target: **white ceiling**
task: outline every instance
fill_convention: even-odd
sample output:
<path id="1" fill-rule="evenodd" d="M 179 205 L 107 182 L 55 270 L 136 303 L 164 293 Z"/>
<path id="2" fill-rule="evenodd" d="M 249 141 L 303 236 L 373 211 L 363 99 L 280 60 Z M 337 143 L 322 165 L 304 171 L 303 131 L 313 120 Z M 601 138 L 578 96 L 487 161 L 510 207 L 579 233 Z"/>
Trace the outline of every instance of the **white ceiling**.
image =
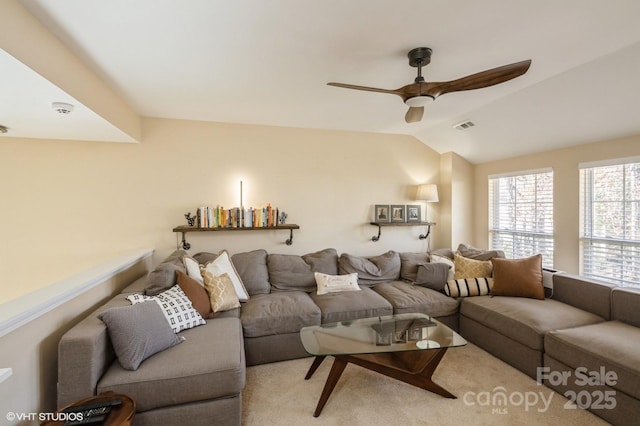
<path id="1" fill-rule="evenodd" d="M 20 0 L 38 19 L 142 116 L 310 128 L 410 134 L 439 152 L 455 151 L 474 163 L 610 138 L 640 134 L 640 95 L 640 31 L 637 26 L 640 4 L 638 0 L 395 0 L 190 0 L 184 3 L 173 0 Z M 427 81 L 446 81 L 528 58 L 534 61 L 528 73 L 507 83 L 479 90 L 446 94 L 427 106 L 422 123 L 404 123 L 406 107 L 398 96 L 328 87 L 330 81 L 392 89 L 413 82 L 416 70 L 408 65 L 407 52 L 418 45 L 433 48 L 432 63 L 422 71 Z M 14 120 L 29 120 L 32 131 L 46 136 L 47 122 L 24 107 Z M 8 99 L 1 84 L 0 123 L 14 129 L 12 136 L 24 136 L 6 118 Z M 14 66 L 7 75 L 1 54 L 0 66 L 15 86 L 26 72 Z M 451 125 L 468 118 L 477 125 L 465 131 L 454 130 Z M 103 137 L 96 123 L 95 137 L 66 135 L 70 138 L 97 139 Z M 102 140 L 117 140 L 117 135 Z"/>

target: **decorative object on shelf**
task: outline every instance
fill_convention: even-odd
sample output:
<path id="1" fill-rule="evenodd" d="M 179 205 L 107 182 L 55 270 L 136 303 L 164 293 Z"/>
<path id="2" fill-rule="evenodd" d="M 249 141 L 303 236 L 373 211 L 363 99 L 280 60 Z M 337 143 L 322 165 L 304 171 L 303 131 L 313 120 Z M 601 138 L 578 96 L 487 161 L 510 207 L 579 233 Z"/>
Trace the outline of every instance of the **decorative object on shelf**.
<path id="1" fill-rule="evenodd" d="M 379 205 L 379 204 L 374 206 L 374 221 L 377 222 L 389 222 L 390 220 L 390 209 L 388 204 L 384 205 Z"/>
<path id="2" fill-rule="evenodd" d="M 406 208 L 406 214 L 407 222 L 420 222 L 422 218 L 421 211 L 421 206 L 419 205 L 407 205 Z"/>
<path id="3" fill-rule="evenodd" d="M 234 227 L 206 228 L 186 226 L 180 226 L 173 228 L 173 232 L 182 233 L 182 246 L 185 250 L 189 250 L 191 246 L 186 240 L 185 234 L 189 232 L 209 232 L 232 231 L 250 231 L 273 230 L 289 230 L 290 234 L 289 238 L 285 242 L 286 245 L 292 245 L 293 237 L 293 230 L 300 228 L 299 225 L 293 224 L 285 224 L 281 225 L 264 227 Z"/>
<path id="4" fill-rule="evenodd" d="M 197 218 L 195 217 L 197 216 L 191 216 L 191 212 L 188 212 L 188 213 L 184 215 L 187 221 L 188 225 L 189 226 L 193 227 Z"/>
<path id="5" fill-rule="evenodd" d="M 378 234 L 373 236 L 371 239 L 372 241 L 376 242 L 380 239 L 381 233 L 381 228 L 387 226 L 426 226 L 427 230 L 426 234 L 422 234 L 417 237 L 421 240 L 429 237 L 431 231 L 431 227 L 437 224 L 434 222 L 424 222 L 370 222 L 371 225 L 378 226 Z"/>
<path id="6" fill-rule="evenodd" d="M 435 203 L 439 201 L 437 185 L 435 184 L 422 184 L 417 186 L 416 193 L 415 201 L 422 201 L 426 203 Z M 425 204 L 425 221 L 428 221 L 427 208 Z"/>
<path id="7" fill-rule="evenodd" d="M 280 214 L 278 218 L 278 224 L 280 225 L 284 225 L 286 221 L 287 217 L 288 219 L 288 215 L 287 213 L 283 211 L 284 212 L 280 212 Z"/>
<path id="8" fill-rule="evenodd" d="M 406 222 L 406 212 L 405 205 L 392 205 L 390 206 L 391 216 L 391 222 L 393 222 L 398 223 L 398 222 L 402 223 Z"/>

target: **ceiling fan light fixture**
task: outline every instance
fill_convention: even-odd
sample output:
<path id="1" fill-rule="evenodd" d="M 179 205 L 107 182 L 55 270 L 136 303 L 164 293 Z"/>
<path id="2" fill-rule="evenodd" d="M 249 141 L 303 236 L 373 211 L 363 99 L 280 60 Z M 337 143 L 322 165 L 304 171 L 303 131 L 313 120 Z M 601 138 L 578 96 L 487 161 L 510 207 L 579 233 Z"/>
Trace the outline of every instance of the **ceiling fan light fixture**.
<path id="1" fill-rule="evenodd" d="M 405 104 L 409 106 L 410 107 L 423 107 L 432 102 L 436 99 L 435 98 L 431 96 L 427 95 L 419 95 L 405 100 Z"/>

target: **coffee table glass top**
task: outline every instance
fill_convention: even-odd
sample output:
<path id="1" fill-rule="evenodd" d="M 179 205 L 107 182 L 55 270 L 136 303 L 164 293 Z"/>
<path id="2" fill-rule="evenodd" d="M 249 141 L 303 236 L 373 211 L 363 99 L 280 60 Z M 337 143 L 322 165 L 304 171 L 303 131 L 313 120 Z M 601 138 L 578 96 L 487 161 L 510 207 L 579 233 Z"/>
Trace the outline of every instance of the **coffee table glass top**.
<path id="1" fill-rule="evenodd" d="M 310 354 L 315 356 L 396 352 L 454 347 L 466 345 L 466 340 L 448 327 L 427 315 L 414 313 L 410 313 L 353 320 L 307 327 L 301 329 L 300 334 L 304 348 Z"/>

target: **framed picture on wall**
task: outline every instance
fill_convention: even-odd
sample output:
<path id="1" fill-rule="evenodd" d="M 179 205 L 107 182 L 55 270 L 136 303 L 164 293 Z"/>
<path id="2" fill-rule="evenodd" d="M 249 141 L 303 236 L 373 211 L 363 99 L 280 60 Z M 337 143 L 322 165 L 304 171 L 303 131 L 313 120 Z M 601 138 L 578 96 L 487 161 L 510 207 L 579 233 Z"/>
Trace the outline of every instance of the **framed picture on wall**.
<path id="1" fill-rule="evenodd" d="M 390 206 L 388 205 L 375 205 L 374 210 L 374 221 L 377 222 L 389 222 L 391 217 L 390 212 Z"/>
<path id="2" fill-rule="evenodd" d="M 407 222 L 420 222 L 421 220 L 421 206 L 419 205 L 406 205 L 406 210 Z"/>
<path id="3" fill-rule="evenodd" d="M 391 214 L 391 222 L 406 222 L 406 212 L 405 205 L 392 205 L 390 206 Z"/>

